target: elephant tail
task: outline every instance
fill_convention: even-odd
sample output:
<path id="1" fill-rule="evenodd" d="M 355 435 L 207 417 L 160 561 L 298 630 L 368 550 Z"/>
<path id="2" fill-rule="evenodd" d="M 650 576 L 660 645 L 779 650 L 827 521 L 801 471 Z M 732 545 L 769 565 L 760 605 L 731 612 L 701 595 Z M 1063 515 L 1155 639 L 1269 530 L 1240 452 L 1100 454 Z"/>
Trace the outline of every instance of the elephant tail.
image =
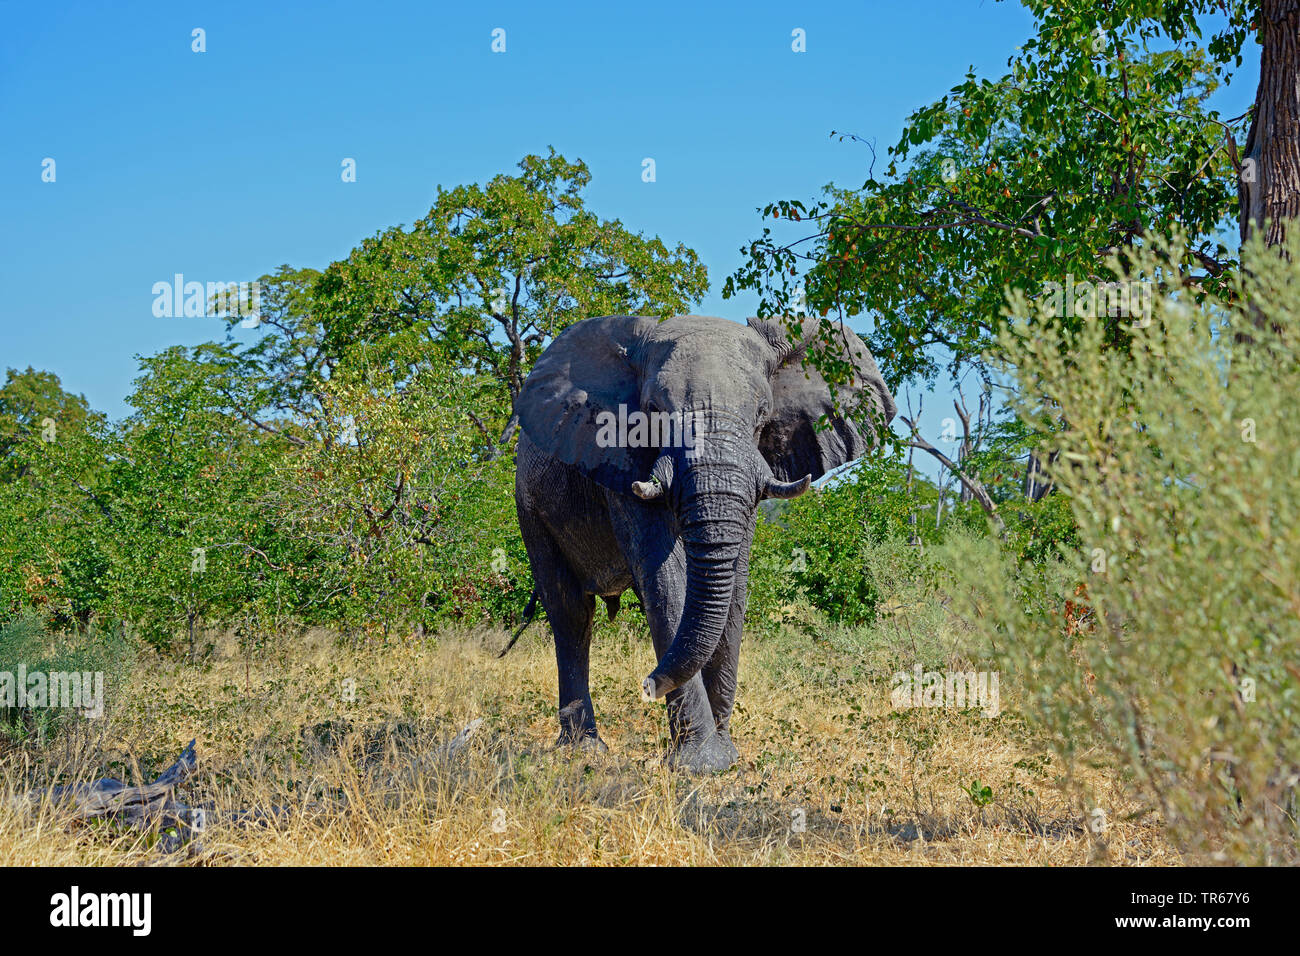
<path id="1" fill-rule="evenodd" d="M 515 644 L 523 632 L 529 625 L 532 621 L 535 614 L 538 597 L 538 591 L 534 589 L 527 604 L 523 613 L 523 622 L 513 635 L 508 643 L 498 656 L 500 660 Z"/>

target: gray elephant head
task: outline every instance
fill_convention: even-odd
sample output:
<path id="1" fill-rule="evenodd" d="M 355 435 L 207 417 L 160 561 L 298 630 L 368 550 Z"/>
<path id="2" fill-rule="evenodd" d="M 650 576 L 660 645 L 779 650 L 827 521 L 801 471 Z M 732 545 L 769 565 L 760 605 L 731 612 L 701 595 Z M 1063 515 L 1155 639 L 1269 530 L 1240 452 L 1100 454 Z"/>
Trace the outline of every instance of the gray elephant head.
<path id="1" fill-rule="evenodd" d="M 804 318 L 790 335 L 781 320 L 750 319 L 747 326 L 715 317 L 681 316 L 663 320 L 649 317 L 617 316 L 585 320 L 566 329 L 539 358 L 516 405 L 524 431 L 540 451 L 573 466 L 608 491 L 641 499 L 645 508 L 668 508 L 686 558 L 685 606 L 679 629 L 643 689 L 659 698 L 688 682 L 713 655 L 730 610 L 738 575 L 747 574 L 748 549 L 757 503 L 766 497 L 793 497 L 826 472 L 865 453 L 896 413 L 894 402 L 869 351 L 856 334 L 839 324 Z M 826 380 L 806 359 L 811 349 L 824 349 L 845 367 L 851 382 L 837 389 L 838 413 Z M 824 415 L 831 427 L 817 428 Z"/>

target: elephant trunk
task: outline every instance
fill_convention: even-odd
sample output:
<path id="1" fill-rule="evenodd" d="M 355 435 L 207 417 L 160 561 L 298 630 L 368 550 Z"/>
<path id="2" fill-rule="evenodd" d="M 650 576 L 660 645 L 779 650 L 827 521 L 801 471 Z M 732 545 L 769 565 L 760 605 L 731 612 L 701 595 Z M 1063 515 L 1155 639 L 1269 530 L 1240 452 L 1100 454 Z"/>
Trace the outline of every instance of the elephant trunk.
<path id="1" fill-rule="evenodd" d="M 737 562 L 746 534 L 753 496 L 746 497 L 745 486 L 752 486 L 755 478 L 742 467 L 698 465 L 683 475 L 682 536 L 687 569 L 686 592 L 682 618 L 674 639 L 653 672 L 642 683 L 644 697 L 661 698 L 691 680 L 712 657 L 717 648 L 730 613 L 736 577 Z"/>

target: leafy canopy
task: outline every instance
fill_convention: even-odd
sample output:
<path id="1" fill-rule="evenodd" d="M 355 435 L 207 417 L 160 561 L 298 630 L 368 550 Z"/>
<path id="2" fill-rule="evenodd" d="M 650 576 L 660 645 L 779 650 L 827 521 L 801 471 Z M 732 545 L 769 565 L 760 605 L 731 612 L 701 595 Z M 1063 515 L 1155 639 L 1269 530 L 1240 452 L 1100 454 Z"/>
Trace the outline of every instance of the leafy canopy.
<path id="1" fill-rule="evenodd" d="M 763 208 L 763 216 L 812 223 L 814 231 L 789 241 L 769 227 L 743 251 L 749 260 L 726 281 L 724 296 L 750 288 L 762 293 L 764 314 L 790 311 L 801 270 L 810 311 L 874 317 L 868 344 L 881 356 L 892 386 L 913 379 L 933 380 L 944 365 L 953 375 L 988 352 L 998 354 L 1005 290 L 1010 286 L 1037 298 L 1049 282 L 1113 280 L 1112 252 L 1122 264 L 1145 235 L 1190 237 L 1174 280 L 1201 294 L 1217 290 L 1236 264 L 1220 238 L 1236 208 L 1235 134 L 1245 117 L 1225 120 L 1206 101 L 1239 58 L 1246 27 L 1232 23 L 1202 47 L 1200 20 L 1211 4 L 1051 2 L 1028 2 L 1037 31 L 1008 62 L 1009 72 L 993 80 L 970 74 L 941 99 L 911 114 L 878 179 L 874 166 L 860 189 L 829 188 L 820 202 L 780 201 Z M 1123 347 L 1130 317 L 1105 315 L 1108 342 Z M 1082 318 L 1063 314 L 1062 330 L 1075 329 Z"/>
<path id="2" fill-rule="evenodd" d="M 602 220 L 586 208 L 581 194 L 591 177 L 582 161 L 570 162 L 552 150 L 545 156 L 525 156 L 516 175 L 498 175 L 487 183 L 439 189 L 432 209 L 409 228 L 394 227 L 364 241 L 347 259 L 329 266 L 314 290 L 325 326 L 324 349 L 336 361 L 355 345 L 408 335 L 437 345 L 440 356 L 484 383 L 473 411 L 478 420 L 502 425 L 513 417 L 513 405 L 532 362 L 552 337 L 577 320 L 596 315 L 624 313 L 667 315 L 685 311 L 707 291 L 707 272 L 694 252 L 681 244 L 670 250 L 661 240 L 629 231 L 619 220 Z"/>

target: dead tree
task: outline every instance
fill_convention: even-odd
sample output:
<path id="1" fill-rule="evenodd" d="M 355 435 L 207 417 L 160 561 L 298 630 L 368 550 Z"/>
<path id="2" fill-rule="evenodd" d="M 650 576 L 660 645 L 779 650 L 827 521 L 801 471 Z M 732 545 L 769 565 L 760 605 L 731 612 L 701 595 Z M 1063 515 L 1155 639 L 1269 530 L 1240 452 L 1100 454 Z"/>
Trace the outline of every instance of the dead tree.
<path id="1" fill-rule="evenodd" d="M 957 476 L 964 486 L 969 489 L 974 499 L 981 505 L 1000 532 L 1006 530 L 996 504 L 981 483 L 972 476 L 967 474 L 949 457 L 922 437 L 914 421 L 906 416 L 899 417 L 911 429 L 910 447 L 922 450 L 930 454 Z"/>

